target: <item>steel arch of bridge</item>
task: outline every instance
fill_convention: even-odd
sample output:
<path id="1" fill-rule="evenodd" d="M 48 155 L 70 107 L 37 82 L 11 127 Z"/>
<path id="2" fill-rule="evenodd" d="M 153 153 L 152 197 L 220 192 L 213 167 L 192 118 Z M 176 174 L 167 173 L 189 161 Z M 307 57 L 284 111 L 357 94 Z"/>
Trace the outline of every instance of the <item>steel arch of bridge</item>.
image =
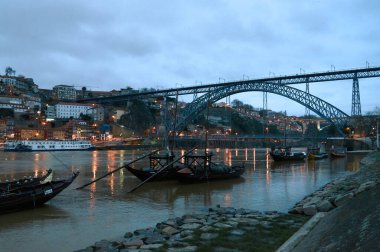
<path id="1" fill-rule="evenodd" d="M 191 120 L 195 118 L 197 114 L 207 108 L 207 104 L 215 102 L 223 98 L 237 93 L 255 91 L 267 92 L 283 96 L 295 101 L 301 104 L 336 126 L 339 132 L 343 134 L 342 129 L 349 119 L 349 115 L 345 113 L 329 103 L 315 96 L 308 93 L 292 87 L 275 83 L 261 82 L 247 82 L 236 85 L 232 85 L 220 87 L 220 88 L 211 90 L 193 101 L 185 107 L 184 111 L 182 112 L 174 130 L 179 131 L 183 130 L 187 123 Z"/>

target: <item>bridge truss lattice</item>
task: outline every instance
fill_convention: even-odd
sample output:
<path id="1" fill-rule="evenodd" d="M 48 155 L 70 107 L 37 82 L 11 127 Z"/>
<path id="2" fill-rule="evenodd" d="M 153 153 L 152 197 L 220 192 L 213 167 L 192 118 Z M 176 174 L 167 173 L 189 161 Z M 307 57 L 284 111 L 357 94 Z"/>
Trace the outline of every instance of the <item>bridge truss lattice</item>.
<path id="1" fill-rule="evenodd" d="M 246 82 L 236 85 L 224 86 L 206 93 L 189 103 L 182 112 L 174 130 L 179 131 L 183 130 L 189 121 L 193 120 L 199 113 L 207 108 L 208 104 L 213 103 L 223 98 L 237 93 L 254 91 L 271 93 L 283 96 L 288 98 L 301 104 L 336 126 L 338 130 L 341 130 L 347 123 L 349 116 L 345 113 L 329 103 L 315 96 L 308 93 L 292 87 L 284 85 L 279 85 L 275 83 L 259 82 Z"/>

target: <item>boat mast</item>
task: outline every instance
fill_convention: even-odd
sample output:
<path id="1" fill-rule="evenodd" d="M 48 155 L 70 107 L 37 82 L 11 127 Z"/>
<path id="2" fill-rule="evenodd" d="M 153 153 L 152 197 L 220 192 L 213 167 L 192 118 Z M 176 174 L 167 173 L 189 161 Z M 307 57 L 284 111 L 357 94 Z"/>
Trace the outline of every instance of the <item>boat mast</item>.
<path id="1" fill-rule="evenodd" d="M 175 145 L 175 138 L 177 134 L 176 130 L 177 116 L 178 100 L 178 88 L 176 94 L 175 111 L 174 116 L 173 129 L 172 142 L 172 146 L 171 150 L 174 151 Z"/>
<path id="2" fill-rule="evenodd" d="M 287 143 L 287 136 L 286 132 L 287 128 L 287 113 L 285 109 L 285 120 L 284 135 L 284 144 L 286 147 Z"/>
<path id="3" fill-rule="evenodd" d="M 204 165 L 205 173 L 208 181 L 208 168 L 210 164 L 211 160 L 209 160 L 209 156 L 207 152 L 208 142 L 208 133 L 209 125 L 208 121 L 209 113 L 209 106 L 210 104 L 208 100 L 207 103 L 206 117 L 205 128 L 206 129 L 205 136 L 205 154 Z"/>
<path id="4" fill-rule="evenodd" d="M 379 142 L 379 122 L 377 119 L 377 150 L 379 150 L 380 149 Z"/>
<path id="5" fill-rule="evenodd" d="M 164 123 L 165 127 L 164 140 L 164 148 L 166 148 L 168 154 L 170 153 L 168 141 L 168 109 L 168 103 L 166 95 L 164 98 Z"/>
<path id="6" fill-rule="evenodd" d="M 207 155 L 208 139 L 208 131 L 209 125 L 208 125 L 209 109 L 209 102 L 207 102 L 206 118 L 205 127 L 206 132 L 205 133 L 205 155 Z"/>

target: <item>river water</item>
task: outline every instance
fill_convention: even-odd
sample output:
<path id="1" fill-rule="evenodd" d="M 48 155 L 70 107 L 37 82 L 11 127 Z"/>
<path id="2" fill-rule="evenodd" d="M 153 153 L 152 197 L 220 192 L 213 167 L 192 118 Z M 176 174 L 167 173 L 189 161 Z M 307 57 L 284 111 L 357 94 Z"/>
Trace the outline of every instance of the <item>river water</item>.
<path id="1" fill-rule="evenodd" d="M 260 210 L 275 210 L 285 212 L 301 199 L 333 179 L 358 170 L 362 154 L 350 154 L 346 158 L 332 160 L 328 159 L 313 161 L 275 163 L 266 155 L 267 149 L 213 149 L 213 161 L 229 164 L 245 163 L 246 171 L 242 178 L 201 184 L 181 184 L 175 181 L 148 183 L 131 194 L 127 192 L 141 182 L 126 170 L 121 169 L 109 176 L 81 190 L 74 189 L 121 166 L 126 162 L 149 152 L 138 150 L 120 150 L 81 152 L 39 152 L 20 153 L 0 152 L 0 177 L 1 181 L 32 175 L 40 175 L 49 168 L 54 169 L 54 178 L 69 177 L 72 171 L 79 170 L 80 174 L 71 186 L 41 208 L 0 215 L 0 251 L 71 251 L 84 248 L 102 239 L 120 238 L 125 232 L 152 226 L 158 222 L 173 217 L 178 217 L 187 213 L 198 212 L 217 205 Z M 148 166 L 148 159 L 135 164 L 135 167 Z"/>

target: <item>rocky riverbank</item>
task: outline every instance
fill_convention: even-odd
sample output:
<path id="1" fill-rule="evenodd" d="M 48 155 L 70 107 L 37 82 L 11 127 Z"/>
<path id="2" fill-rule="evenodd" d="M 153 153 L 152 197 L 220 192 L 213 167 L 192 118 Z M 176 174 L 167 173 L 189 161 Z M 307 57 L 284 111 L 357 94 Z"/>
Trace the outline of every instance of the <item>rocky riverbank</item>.
<path id="1" fill-rule="evenodd" d="M 253 248 L 258 251 L 273 251 L 282 244 L 309 219 L 308 217 L 281 213 L 275 211 L 267 212 L 261 212 L 245 209 L 225 208 L 223 207 L 209 208 L 205 213 L 191 214 L 157 223 L 155 226 L 126 233 L 123 238 L 116 240 L 103 240 L 76 252 L 109 251 L 195 251 L 252 251 Z"/>
<path id="2" fill-rule="evenodd" d="M 315 215 L 318 212 L 327 212 L 346 203 L 350 199 L 361 193 L 374 187 L 380 183 L 380 166 L 376 165 L 376 162 L 380 162 L 380 152 L 373 152 L 366 156 L 361 162 L 361 167 L 359 171 L 353 174 L 351 174 L 345 177 L 334 180 L 312 194 L 307 196 L 293 207 L 289 212 L 289 213 L 310 215 L 309 216 Z"/>
<path id="3" fill-rule="evenodd" d="M 349 175 L 346 182 L 341 185 L 347 188 L 346 193 L 352 195 L 346 199 L 343 204 L 335 208 L 331 211 L 323 213 L 318 213 L 280 248 L 279 251 L 290 251 L 295 252 L 314 251 L 318 252 L 333 251 L 379 251 L 380 245 L 380 241 L 378 238 L 380 235 L 380 186 L 379 182 L 380 164 L 380 151 L 369 155 L 363 160 L 361 171 L 356 174 L 356 179 Z M 349 183 L 354 183 L 355 187 L 350 189 Z M 322 219 L 317 217 L 323 215 Z"/>
<path id="4" fill-rule="evenodd" d="M 78 251 L 84 252 L 101 251 L 275 251 L 307 221 L 313 215 L 319 212 L 327 212 L 345 204 L 357 196 L 362 196 L 364 191 L 370 190 L 380 183 L 380 152 L 373 152 L 361 161 L 361 169 L 355 173 L 339 179 L 334 180 L 297 203 L 287 214 L 274 211 L 266 212 L 260 212 L 252 210 L 218 207 L 209 209 L 201 213 L 186 215 L 157 223 L 154 227 L 127 232 L 124 237 L 114 240 L 102 240 L 84 249 Z M 298 244 L 293 244 L 282 250 L 287 252 L 289 247 L 293 248 Z"/>

